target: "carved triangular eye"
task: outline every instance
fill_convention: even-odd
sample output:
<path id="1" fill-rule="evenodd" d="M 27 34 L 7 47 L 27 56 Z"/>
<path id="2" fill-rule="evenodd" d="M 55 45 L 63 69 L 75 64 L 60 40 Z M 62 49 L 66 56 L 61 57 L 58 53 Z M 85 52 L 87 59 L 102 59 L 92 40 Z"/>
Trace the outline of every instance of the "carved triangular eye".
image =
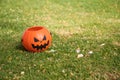
<path id="1" fill-rule="evenodd" d="M 39 40 L 38 39 L 34 37 L 34 42 L 38 42 Z"/>
<path id="2" fill-rule="evenodd" d="M 43 40 L 46 40 L 46 37 L 45 34 Z"/>

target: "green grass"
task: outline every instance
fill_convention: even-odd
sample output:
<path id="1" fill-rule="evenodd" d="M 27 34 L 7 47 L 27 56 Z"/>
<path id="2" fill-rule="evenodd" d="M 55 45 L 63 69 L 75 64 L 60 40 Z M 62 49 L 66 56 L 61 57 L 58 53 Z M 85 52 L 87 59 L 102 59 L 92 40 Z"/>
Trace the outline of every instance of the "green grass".
<path id="1" fill-rule="evenodd" d="M 120 80 L 120 0 L 18 0 L 0 0 L 0 80 Z M 34 54 L 25 50 L 21 44 L 21 37 L 25 29 L 36 25 L 45 26 L 48 30 L 52 32 L 52 39 L 53 37 L 52 45 L 47 51 L 40 53 Z M 84 56 L 80 58 L 77 58 L 78 54 L 75 50 L 79 48 L 81 49 L 79 54 L 83 54 Z M 93 54 L 88 54 L 89 51 L 93 51 Z M 55 50 L 55 52 L 50 52 L 51 50 Z M 105 44 L 102 46 L 100 45 Z"/>

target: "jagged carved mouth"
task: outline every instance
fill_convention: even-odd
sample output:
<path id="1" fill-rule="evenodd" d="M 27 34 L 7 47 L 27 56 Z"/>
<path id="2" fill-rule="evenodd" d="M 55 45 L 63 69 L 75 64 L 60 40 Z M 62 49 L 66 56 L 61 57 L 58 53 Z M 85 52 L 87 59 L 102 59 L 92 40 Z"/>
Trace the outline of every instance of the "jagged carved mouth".
<path id="1" fill-rule="evenodd" d="M 46 43 L 42 45 L 43 44 L 35 46 L 33 43 L 32 46 L 34 49 L 41 50 L 47 48 L 45 47 L 49 45 L 49 41 L 48 39 L 47 43 Z"/>

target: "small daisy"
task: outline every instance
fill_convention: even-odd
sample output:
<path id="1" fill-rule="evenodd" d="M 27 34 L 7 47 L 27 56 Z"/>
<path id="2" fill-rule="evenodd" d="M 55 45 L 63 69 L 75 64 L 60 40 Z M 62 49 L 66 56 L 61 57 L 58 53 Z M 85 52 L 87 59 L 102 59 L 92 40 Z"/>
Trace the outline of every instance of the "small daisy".
<path id="1" fill-rule="evenodd" d="M 106 44 L 104 43 L 103 43 L 99 46 L 104 46 Z"/>
<path id="2" fill-rule="evenodd" d="M 92 54 L 93 54 L 93 51 L 90 51 L 87 53 Z"/>
<path id="3" fill-rule="evenodd" d="M 21 75 L 24 75 L 26 73 L 23 71 L 21 71 Z"/>
<path id="4" fill-rule="evenodd" d="M 84 56 L 83 54 L 79 54 L 78 53 L 77 58 L 80 58 Z"/>
<path id="5" fill-rule="evenodd" d="M 80 53 L 80 48 L 77 48 L 76 51 L 76 53 Z"/>

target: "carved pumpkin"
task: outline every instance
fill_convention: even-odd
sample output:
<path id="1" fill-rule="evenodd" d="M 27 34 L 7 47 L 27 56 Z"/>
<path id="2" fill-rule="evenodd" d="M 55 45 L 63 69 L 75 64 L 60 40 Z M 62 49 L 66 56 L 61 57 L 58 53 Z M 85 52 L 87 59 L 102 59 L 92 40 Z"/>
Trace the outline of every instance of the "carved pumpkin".
<path id="1" fill-rule="evenodd" d="M 27 29 L 24 33 L 22 37 L 22 41 L 21 39 L 22 43 L 23 47 L 24 46 L 26 50 L 33 52 L 40 52 L 46 50 L 51 44 L 52 39 L 51 34 L 46 28 L 39 26 L 35 26 L 37 27 L 32 27 Z"/>

